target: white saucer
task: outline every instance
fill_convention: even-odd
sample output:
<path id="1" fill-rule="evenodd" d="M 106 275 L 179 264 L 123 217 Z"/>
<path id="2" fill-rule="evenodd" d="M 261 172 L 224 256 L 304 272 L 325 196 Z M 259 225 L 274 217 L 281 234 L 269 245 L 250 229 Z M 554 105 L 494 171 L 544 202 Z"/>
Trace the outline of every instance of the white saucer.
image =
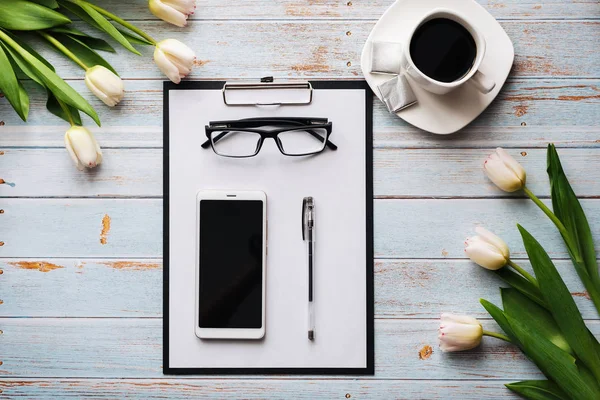
<path id="1" fill-rule="evenodd" d="M 443 96 L 430 93 L 419 87 L 411 80 L 411 85 L 419 103 L 397 113 L 400 118 L 421 129 L 438 134 L 450 134 L 462 129 L 483 112 L 498 94 L 507 78 L 514 60 L 514 49 L 511 40 L 497 21 L 481 6 L 473 0 L 452 0 L 451 8 L 465 17 L 483 34 L 487 42 L 486 53 L 480 68 L 485 75 L 496 82 L 496 88 L 488 94 L 483 95 L 468 83 Z M 377 86 L 393 77 L 391 75 L 373 74 L 369 72 L 371 67 L 370 50 L 371 43 L 375 40 L 401 42 L 405 47 L 411 29 L 417 21 L 434 8 L 450 8 L 448 0 L 398 0 L 388 9 L 376 24 L 368 38 L 361 56 L 361 67 L 366 80 L 380 101 L 381 97 Z"/>

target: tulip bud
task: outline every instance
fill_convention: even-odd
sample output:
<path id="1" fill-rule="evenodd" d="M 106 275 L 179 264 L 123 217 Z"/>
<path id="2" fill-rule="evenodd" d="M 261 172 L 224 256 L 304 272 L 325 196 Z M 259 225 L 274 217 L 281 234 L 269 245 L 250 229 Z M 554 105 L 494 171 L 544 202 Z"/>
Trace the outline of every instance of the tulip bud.
<path id="1" fill-rule="evenodd" d="M 475 230 L 478 235 L 467 239 L 466 242 L 465 252 L 470 259 L 482 267 L 491 270 L 497 270 L 505 266 L 508 262 L 510 258 L 510 252 L 506 243 L 500 238 L 486 229 L 478 226 Z"/>
<path id="2" fill-rule="evenodd" d="M 445 352 L 453 352 L 473 349 L 480 344 L 483 334 L 483 329 L 478 320 L 472 317 L 445 313 L 441 317 L 438 339 L 439 339 L 441 350 Z"/>
<path id="3" fill-rule="evenodd" d="M 82 170 L 86 167 L 93 168 L 102 163 L 102 152 L 94 136 L 86 128 L 79 126 L 73 126 L 65 133 L 65 145 L 73 161 L 78 169 Z"/>
<path id="4" fill-rule="evenodd" d="M 177 84 L 180 83 L 181 79 L 189 74 L 192 69 L 194 61 L 196 58 L 195 53 L 187 46 L 178 40 L 172 39 L 167 39 L 157 43 L 154 54 L 154 61 L 162 72 L 173 82 Z"/>
<path id="5" fill-rule="evenodd" d="M 121 78 L 105 67 L 100 65 L 96 65 L 86 71 L 85 82 L 90 91 L 107 105 L 112 107 L 119 103 L 124 96 L 124 86 Z"/>
<path id="6" fill-rule="evenodd" d="M 167 22 L 180 27 L 183 27 L 187 25 L 187 19 L 189 15 L 193 13 L 196 7 L 195 0 L 149 0 L 149 9 L 155 16 Z"/>
<path id="7" fill-rule="evenodd" d="M 497 148 L 495 152 L 491 154 L 484 164 L 484 169 L 489 179 L 501 189 L 507 192 L 513 192 L 523 188 L 525 186 L 526 178 L 526 172 L 522 166 L 502 148 Z"/>

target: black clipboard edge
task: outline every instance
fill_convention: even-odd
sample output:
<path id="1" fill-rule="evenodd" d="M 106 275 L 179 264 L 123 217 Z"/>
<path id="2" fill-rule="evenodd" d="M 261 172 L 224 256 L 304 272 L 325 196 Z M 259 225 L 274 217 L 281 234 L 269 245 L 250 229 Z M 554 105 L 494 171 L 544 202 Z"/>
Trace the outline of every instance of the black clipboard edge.
<path id="1" fill-rule="evenodd" d="M 163 82 L 163 374 L 168 375 L 270 375 L 275 374 L 298 375 L 375 375 L 374 334 L 374 266 L 373 191 L 373 94 L 366 80 L 345 80 L 341 81 L 321 80 L 310 80 L 314 89 L 365 89 L 366 123 L 365 131 L 366 135 L 366 218 L 367 232 L 366 255 L 366 278 L 367 286 L 366 290 L 367 302 L 366 314 L 367 340 L 367 367 L 347 368 L 315 368 L 311 367 L 273 368 L 173 368 L 169 366 L 169 195 L 170 191 L 169 184 L 169 90 L 221 90 L 226 81 L 184 81 L 179 84 L 175 84 L 169 81 Z"/>

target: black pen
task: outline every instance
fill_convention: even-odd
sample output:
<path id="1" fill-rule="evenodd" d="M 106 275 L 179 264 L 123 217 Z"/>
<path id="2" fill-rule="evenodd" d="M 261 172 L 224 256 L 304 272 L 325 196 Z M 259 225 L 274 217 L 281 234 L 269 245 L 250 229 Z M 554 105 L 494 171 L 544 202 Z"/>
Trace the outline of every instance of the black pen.
<path id="1" fill-rule="evenodd" d="M 315 212 L 314 201 L 312 197 L 306 197 L 303 199 L 302 214 L 302 229 L 303 239 L 307 244 L 308 279 L 308 336 L 309 340 L 314 340 L 315 334 L 314 296 L 314 268 L 315 262 L 314 251 L 315 235 L 314 231 L 315 227 Z"/>

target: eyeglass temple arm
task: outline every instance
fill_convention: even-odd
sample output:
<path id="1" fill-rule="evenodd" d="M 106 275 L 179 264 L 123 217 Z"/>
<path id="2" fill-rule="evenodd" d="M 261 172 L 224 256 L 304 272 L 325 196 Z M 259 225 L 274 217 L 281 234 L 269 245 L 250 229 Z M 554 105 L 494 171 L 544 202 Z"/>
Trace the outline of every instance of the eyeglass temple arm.
<path id="1" fill-rule="evenodd" d="M 223 131 L 213 139 L 213 142 L 216 143 L 221 139 L 227 134 L 230 132 L 228 131 Z M 323 138 L 317 133 L 312 130 L 307 130 L 307 132 L 317 139 L 322 142 Z M 332 142 L 328 139 L 326 141 L 327 148 L 328 147 L 332 150 L 337 150 L 338 147 Z M 204 149 L 210 147 L 210 139 L 208 139 L 200 146 Z"/>

